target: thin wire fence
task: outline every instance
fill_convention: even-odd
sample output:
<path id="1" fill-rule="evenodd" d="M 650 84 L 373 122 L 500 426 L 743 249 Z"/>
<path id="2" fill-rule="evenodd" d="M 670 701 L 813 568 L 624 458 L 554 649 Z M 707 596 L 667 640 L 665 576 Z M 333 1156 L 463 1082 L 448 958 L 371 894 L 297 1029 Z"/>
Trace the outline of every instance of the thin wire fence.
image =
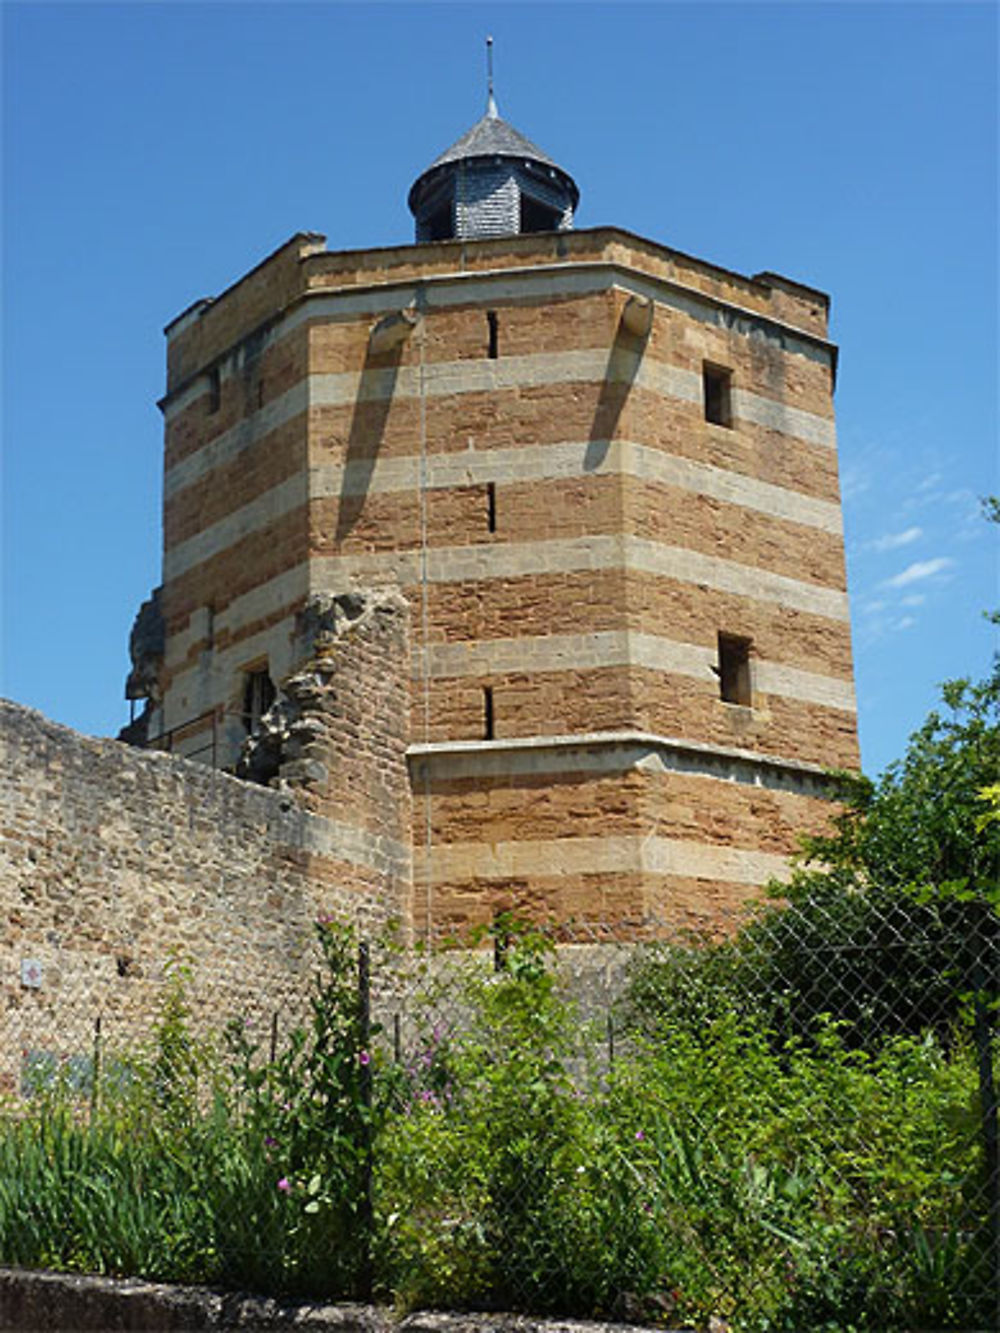
<path id="1" fill-rule="evenodd" d="M 595 1315 L 663 1327 L 757 1333 L 802 1329 L 987 1329 L 1000 1327 L 1000 1172 L 997 1135 L 996 1038 L 1000 940 L 997 918 L 978 903 L 931 904 L 874 894 L 762 909 L 732 938 L 677 937 L 651 921 L 533 928 L 503 917 L 476 946 L 414 953 L 382 941 L 351 942 L 333 926 L 321 926 L 310 980 L 248 994 L 212 983 L 208 973 L 152 980 L 126 1005 L 121 987 L 75 992 L 66 967 L 58 1007 L 12 1006 L 5 1017 L 7 1109 L 0 1175 L 0 1262 L 38 1262 L 423 1305 Z M 139 1175 L 174 1237 L 173 1249 L 155 1241 L 156 1217 L 124 1217 L 124 1200 Z M 65 1105 L 73 1107 L 61 1149 L 41 1142 Z M 88 1123 L 112 1143 L 104 1157 L 81 1145 Z M 139 1157 L 144 1134 L 156 1139 L 156 1166 Z M 71 1193 L 57 1152 L 74 1155 Z M 67 1250 L 46 1227 L 76 1236 Z M 198 1215 L 185 1213 L 197 1181 Z M 88 1151 L 98 1184 L 85 1180 Z"/>

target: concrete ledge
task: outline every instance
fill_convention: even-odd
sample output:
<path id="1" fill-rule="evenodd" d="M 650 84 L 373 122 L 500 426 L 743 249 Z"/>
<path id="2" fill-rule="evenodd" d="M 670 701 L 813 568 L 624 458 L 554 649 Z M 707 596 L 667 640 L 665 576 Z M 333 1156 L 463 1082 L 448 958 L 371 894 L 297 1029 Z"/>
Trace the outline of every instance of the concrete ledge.
<path id="1" fill-rule="evenodd" d="M 103 1333 L 107 1330 L 124 1330 L 147 1333 L 228 1329 L 287 1331 L 297 1333 L 627 1333 L 629 1325 L 494 1314 L 420 1312 L 401 1317 L 389 1309 L 353 1304 L 292 1303 L 247 1295 L 128 1279 L 117 1279 L 34 1270 L 0 1268 L 0 1329 L 23 1333 Z"/>

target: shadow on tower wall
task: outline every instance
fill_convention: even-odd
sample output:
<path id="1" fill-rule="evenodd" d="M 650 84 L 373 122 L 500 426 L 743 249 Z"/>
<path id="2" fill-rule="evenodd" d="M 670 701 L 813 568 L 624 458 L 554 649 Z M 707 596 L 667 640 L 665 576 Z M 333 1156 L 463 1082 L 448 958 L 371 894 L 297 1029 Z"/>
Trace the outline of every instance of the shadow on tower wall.
<path id="1" fill-rule="evenodd" d="M 591 425 L 584 461 L 585 471 L 595 471 L 604 461 L 611 441 L 615 436 L 621 416 L 639 369 L 647 339 L 632 333 L 620 321 L 609 352 L 600 393 Z"/>
<path id="2" fill-rule="evenodd" d="M 404 349 L 401 344 L 377 355 L 368 349 L 359 382 L 347 443 L 338 509 L 336 540 L 342 542 L 356 524 L 364 507 L 372 474 L 393 402 L 396 383 Z"/>

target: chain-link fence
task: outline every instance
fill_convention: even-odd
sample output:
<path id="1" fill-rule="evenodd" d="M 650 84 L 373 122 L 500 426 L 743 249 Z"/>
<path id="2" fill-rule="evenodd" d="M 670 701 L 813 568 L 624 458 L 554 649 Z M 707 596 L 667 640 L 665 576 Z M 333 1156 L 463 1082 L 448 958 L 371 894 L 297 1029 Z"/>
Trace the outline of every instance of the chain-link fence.
<path id="1" fill-rule="evenodd" d="M 172 971 L 141 1016 L 89 988 L 83 1013 L 66 984 L 50 1030 L 29 1041 L 15 1006 L 7 1012 L 7 1042 L 19 1067 L 3 1116 L 0 1170 L 0 1260 L 239 1285 L 263 1290 L 388 1299 L 404 1304 L 595 1315 L 677 1329 L 996 1329 L 1000 1224 L 995 1054 L 1000 942 L 997 917 L 977 901 L 942 903 L 832 892 L 760 910 L 736 936 L 712 939 L 670 937 L 654 922 L 534 928 L 502 916 L 480 940 L 426 955 L 353 939 L 331 923 L 319 926 L 316 975 L 306 986 L 248 996 Z"/>

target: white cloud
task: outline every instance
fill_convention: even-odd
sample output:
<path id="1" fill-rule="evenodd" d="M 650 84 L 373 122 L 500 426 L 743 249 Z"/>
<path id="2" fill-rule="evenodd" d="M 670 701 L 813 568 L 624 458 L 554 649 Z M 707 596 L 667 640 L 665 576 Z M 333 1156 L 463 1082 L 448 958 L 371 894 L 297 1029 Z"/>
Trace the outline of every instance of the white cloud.
<path id="1" fill-rule="evenodd" d="M 937 491 L 941 482 L 945 480 L 944 474 L 940 471 L 936 471 L 922 478 L 915 489 L 919 492 Z"/>
<path id="2" fill-rule="evenodd" d="M 902 606 L 914 608 L 924 605 L 926 601 L 925 595 L 921 593 L 919 594 L 911 594 L 901 599 L 900 603 Z"/>
<path id="3" fill-rule="evenodd" d="M 881 586 L 892 588 L 901 588 L 920 581 L 930 578 L 947 570 L 954 566 L 955 561 L 948 557 L 939 557 L 926 561 L 914 562 L 898 574 L 884 581 Z"/>
<path id="4" fill-rule="evenodd" d="M 923 529 L 917 526 L 913 526 L 901 532 L 886 534 L 873 540 L 868 544 L 871 549 L 881 553 L 897 549 L 910 544 L 923 536 Z"/>

